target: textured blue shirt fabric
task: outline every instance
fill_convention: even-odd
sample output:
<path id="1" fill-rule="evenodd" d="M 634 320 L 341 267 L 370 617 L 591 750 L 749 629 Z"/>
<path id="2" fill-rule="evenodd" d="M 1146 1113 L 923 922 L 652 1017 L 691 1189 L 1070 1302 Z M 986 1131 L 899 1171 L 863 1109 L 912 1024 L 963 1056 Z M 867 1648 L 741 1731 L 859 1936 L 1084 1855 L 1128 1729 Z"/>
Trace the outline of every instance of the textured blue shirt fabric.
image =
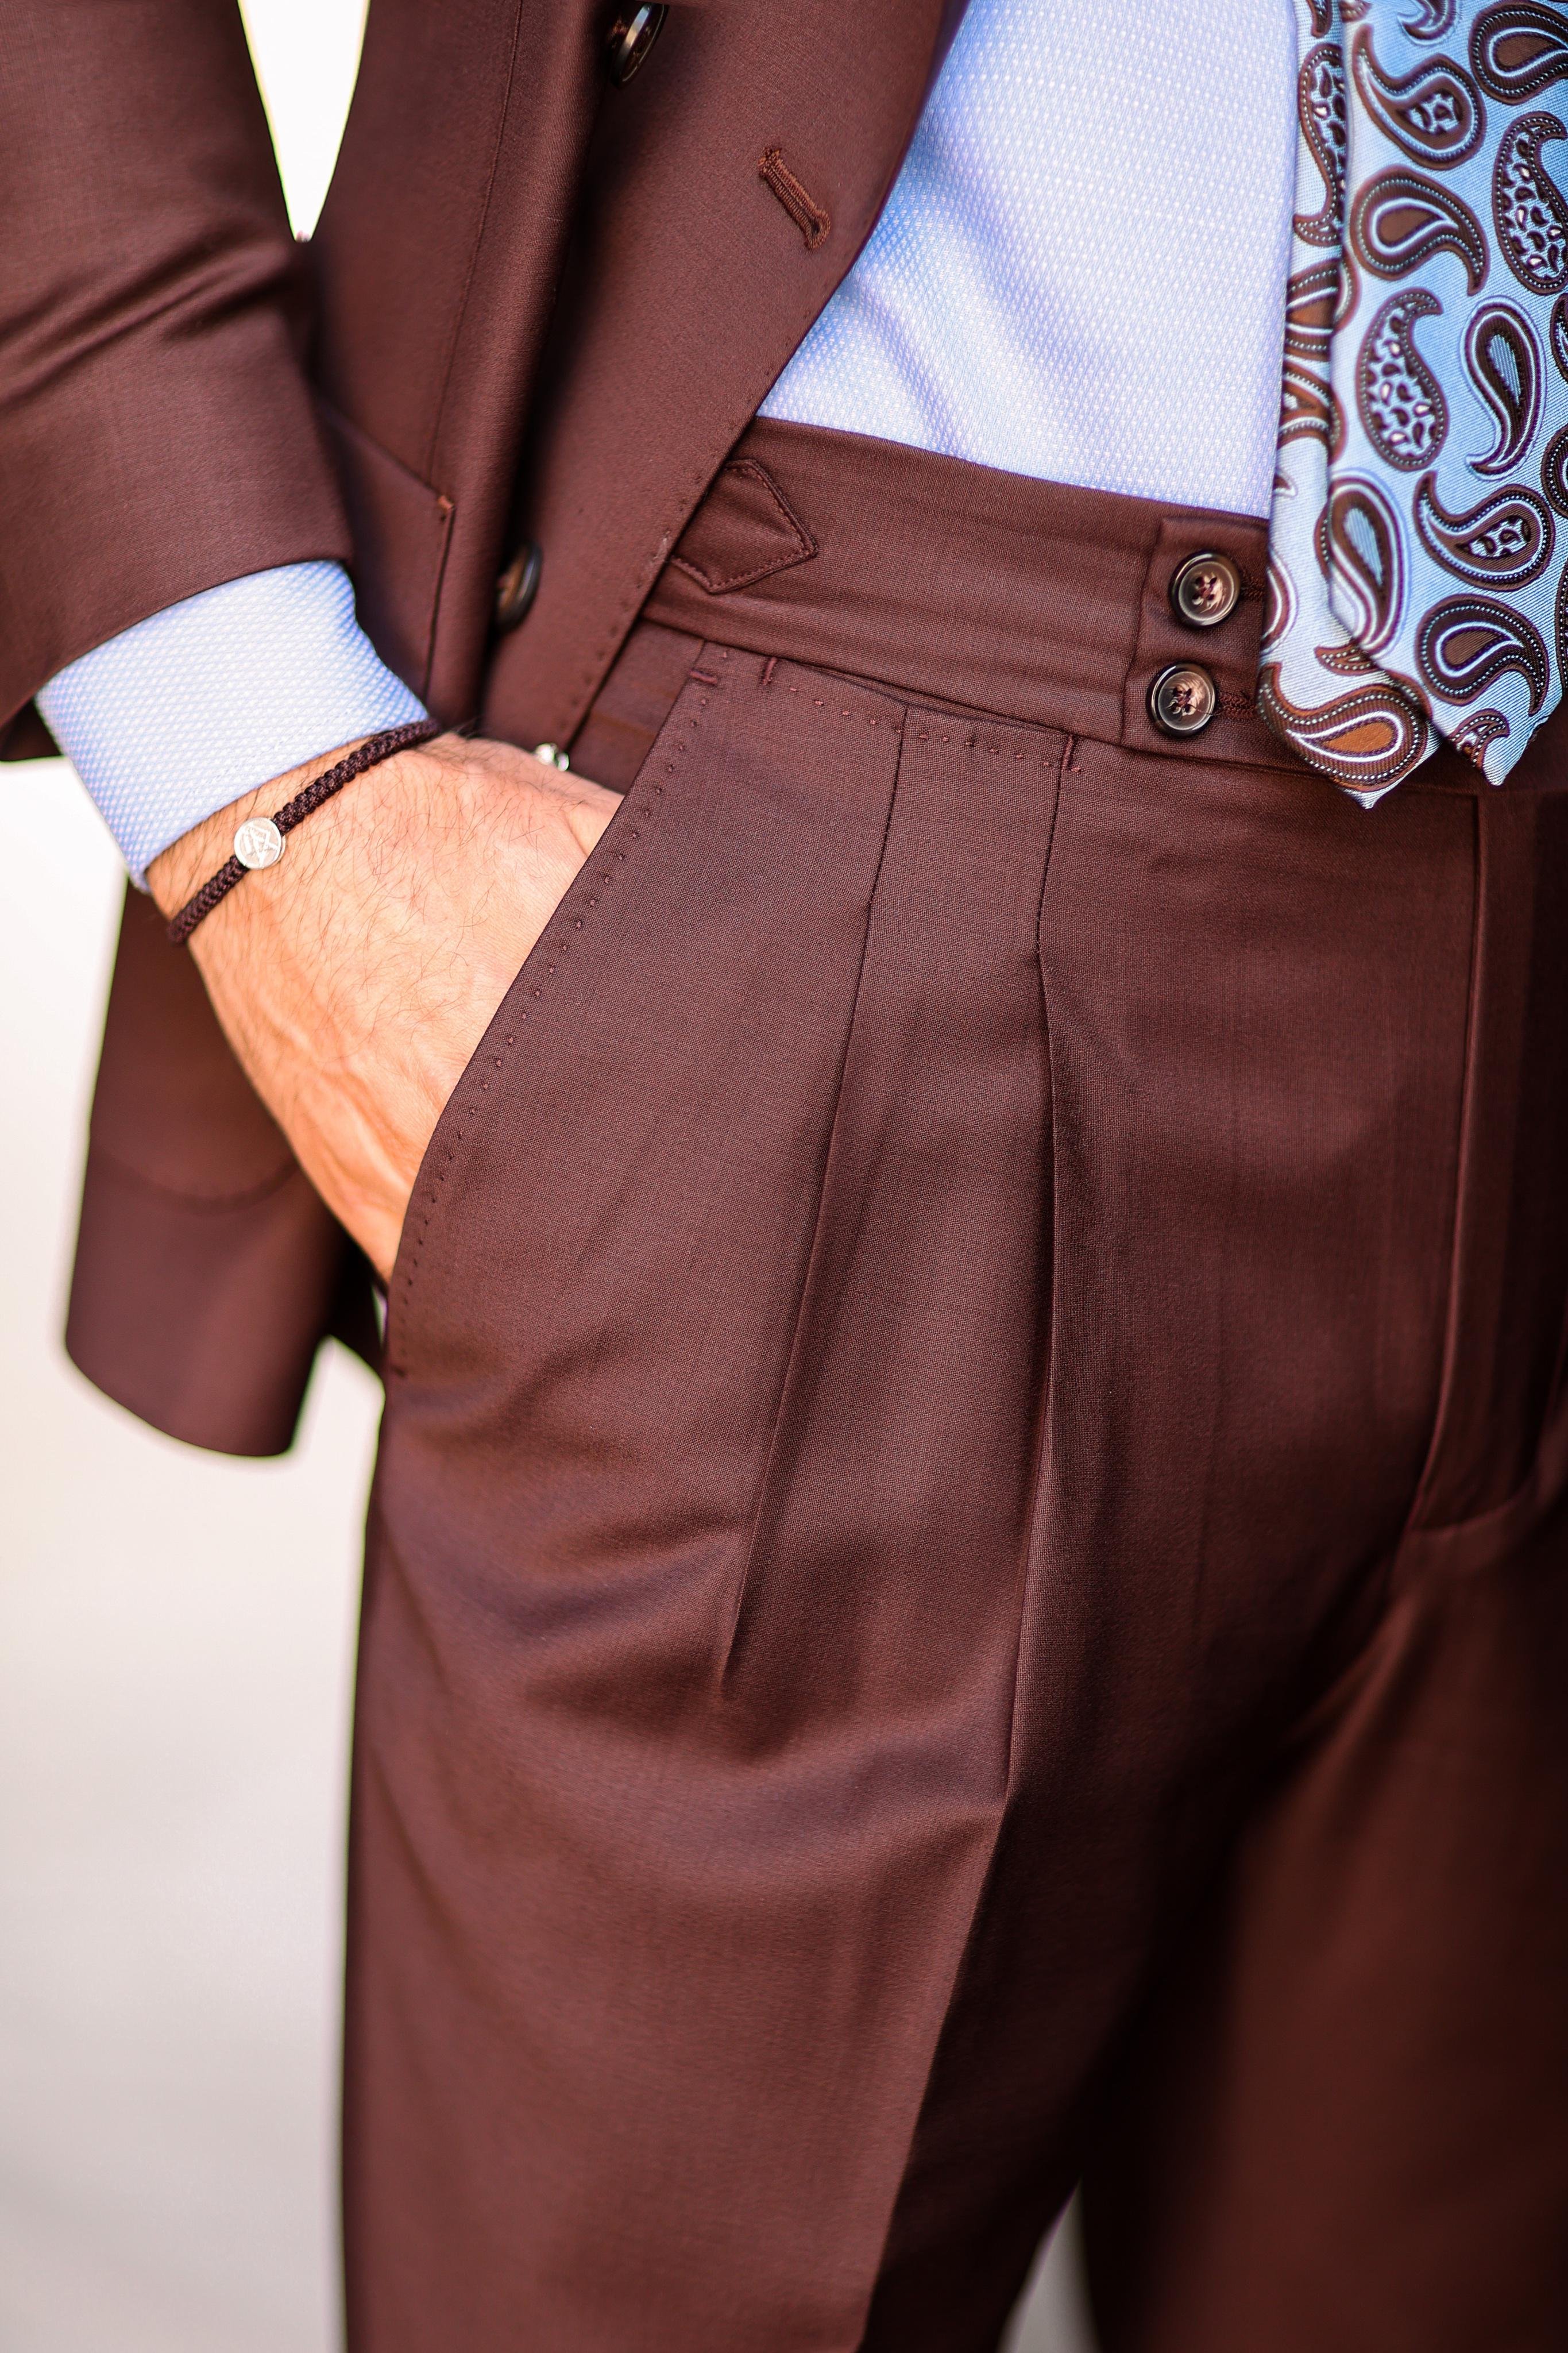
<path id="1" fill-rule="evenodd" d="M 884 212 L 860 259 L 774 385 L 763 414 L 881 437 L 1039 479 L 1261 516 L 1268 511 L 1275 452 L 1297 146 L 1297 33 L 1289 0 L 972 0 Z"/>
<path id="2" fill-rule="evenodd" d="M 249 789 L 347 742 L 425 715 L 423 703 L 384 665 L 356 622 L 352 585 L 341 565 L 323 561 L 284 566 L 233 580 L 155 614 L 68 666 L 39 691 L 38 708 L 102 814 L 139 886 L 152 860 L 182 833 Z"/>
<path id="3" fill-rule="evenodd" d="M 861 257 L 763 403 L 764 415 L 869 434 L 1042 479 L 1258 515 L 1269 509 L 1296 155 L 1296 32 L 1288 0 L 972 0 L 883 215 Z M 357 628 L 348 579 L 335 565 L 298 565 L 229 583 L 153 617 L 68 667 L 40 692 L 39 706 L 120 842 L 134 878 L 177 835 L 250 787 L 344 742 L 422 713 Z"/>

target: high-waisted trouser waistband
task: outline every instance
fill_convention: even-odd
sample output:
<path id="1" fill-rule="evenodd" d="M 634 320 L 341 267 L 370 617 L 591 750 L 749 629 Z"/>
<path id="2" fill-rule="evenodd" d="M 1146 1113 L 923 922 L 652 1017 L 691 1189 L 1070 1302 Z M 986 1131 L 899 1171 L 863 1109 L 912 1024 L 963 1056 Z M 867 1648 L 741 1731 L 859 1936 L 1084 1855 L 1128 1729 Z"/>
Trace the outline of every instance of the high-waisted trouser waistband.
<path id="1" fill-rule="evenodd" d="M 1261 520 L 1037 480 L 862 436 L 760 418 L 747 431 L 684 533 L 645 607 L 645 619 L 719 643 L 824 666 L 922 698 L 1159 754 L 1300 768 L 1256 712 L 1255 694 L 1266 575 L 1267 528 Z"/>

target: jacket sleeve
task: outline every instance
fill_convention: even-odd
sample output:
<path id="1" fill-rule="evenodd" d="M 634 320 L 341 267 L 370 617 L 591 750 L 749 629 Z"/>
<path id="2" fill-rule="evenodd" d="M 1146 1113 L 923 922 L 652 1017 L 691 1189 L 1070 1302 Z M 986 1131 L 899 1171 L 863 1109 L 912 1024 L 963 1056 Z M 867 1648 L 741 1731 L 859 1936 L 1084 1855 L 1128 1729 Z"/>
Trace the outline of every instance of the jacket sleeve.
<path id="1" fill-rule="evenodd" d="M 304 367 L 303 283 L 236 0 L 0 0 L 0 731 L 47 679 L 121 630 L 216 584 L 283 564 L 349 556 L 349 538 L 332 474 L 317 431 Z"/>

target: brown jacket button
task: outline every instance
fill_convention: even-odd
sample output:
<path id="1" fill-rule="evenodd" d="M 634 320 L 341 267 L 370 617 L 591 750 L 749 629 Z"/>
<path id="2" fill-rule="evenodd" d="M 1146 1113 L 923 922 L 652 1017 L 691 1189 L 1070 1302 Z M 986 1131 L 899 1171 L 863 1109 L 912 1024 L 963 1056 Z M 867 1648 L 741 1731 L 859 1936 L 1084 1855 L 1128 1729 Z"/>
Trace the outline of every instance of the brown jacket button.
<path id="1" fill-rule="evenodd" d="M 608 38 L 608 71 L 610 82 L 618 87 L 626 84 L 639 69 L 660 34 L 668 13 L 667 5 L 649 5 L 622 11 L 613 25 Z"/>
<path id="2" fill-rule="evenodd" d="M 496 586 L 493 617 L 496 629 L 503 634 L 516 628 L 530 609 L 537 593 L 542 565 L 542 552 L 537 543 L 526 543 L 499 576 Z"/>
<path id="3" fill-rule="evenodd" d="M 1215 626 L 1230 617 L 1240 596 L 1242 585 L 1237 567 L 1229 557 L 1211 551 L 1190 555 L 1177 569 L 1170 584 L 1170 600 L 1178 617 L 1189 626 L 1205 628 Z"/>
<path id="4" fill-rule="evenodd" d="M 1167 666 L 1155 677 L 1149 690 L 1148 708 L 1154 725 L 1165 733 L 1177 737 L 1194 736 L 1208 725 L 1217 710 L 1218 691 L 1214 677 L 1207 670 L 1196 664 L 1180 663 Z"/>

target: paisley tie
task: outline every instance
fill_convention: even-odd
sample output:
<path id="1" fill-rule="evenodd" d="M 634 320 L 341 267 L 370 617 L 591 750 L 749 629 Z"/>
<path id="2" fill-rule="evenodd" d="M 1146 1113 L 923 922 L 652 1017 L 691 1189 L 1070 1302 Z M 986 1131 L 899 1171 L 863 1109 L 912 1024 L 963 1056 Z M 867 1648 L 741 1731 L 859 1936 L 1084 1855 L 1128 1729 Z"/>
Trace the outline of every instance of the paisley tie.
<path id="1" fill-rule="evenodd" d="M 1568 202 L 1546 167 L 1568 168 L 1567 123 L 1549 104 L 1553 90 L 1568 114 L 1568 7 L 1538 0 L 1295 0 L 1300 25 L 1300 153 L 1259 709 L 1285 740 L 1369 806 L 1448 740 L 1500 785 L 1560 698 L 1568 660 Z"/>

